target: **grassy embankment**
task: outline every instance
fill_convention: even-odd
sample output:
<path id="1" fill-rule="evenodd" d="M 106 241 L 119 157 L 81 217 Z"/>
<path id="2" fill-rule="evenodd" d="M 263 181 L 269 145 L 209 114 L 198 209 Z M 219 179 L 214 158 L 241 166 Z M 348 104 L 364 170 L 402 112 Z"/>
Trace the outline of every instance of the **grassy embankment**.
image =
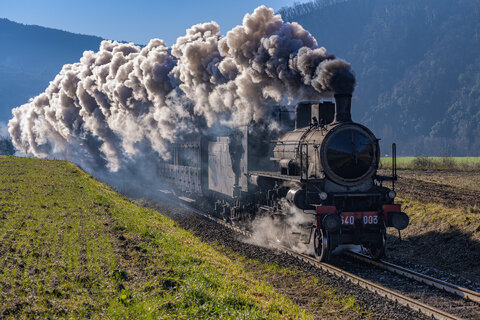
<path id="1" fill-rule="evenodd" d="M 310 318 L 305 311 L 285 296 L 277 292 L 260 277 L 245 271 L 241 262 L 234 262 L 190 233 L 175 226 L 174 222 L 157 212 L 133 204 L 71 163 L 65 162 L 0 156 L 0 318 L 89 318 L 214 319 L 297 319 Z M 318 303 L 323 304 L 327 318 L 348 317 L 359 308 L 349 299 L 347 303 L 326 289 L 326 293 Z"/>

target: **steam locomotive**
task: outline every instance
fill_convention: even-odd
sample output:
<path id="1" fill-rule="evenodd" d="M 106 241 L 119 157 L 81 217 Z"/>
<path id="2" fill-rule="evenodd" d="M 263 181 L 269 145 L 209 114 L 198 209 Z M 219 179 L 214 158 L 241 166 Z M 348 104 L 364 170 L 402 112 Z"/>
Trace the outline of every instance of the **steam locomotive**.
<path id="1" fill-rule="evenodd" d="M 392 176 L 382 176 L 377 174 L 380 156 L 378 140 L 368 128 L 351 121 L 351 94 L 334 94 L 335 101 L 301 102 L 296 105 L 293 118 L 286 109 L 278 108 L 273 115 L 282 129 L 276 134 L 267 129 L 268 124 L 259 122 L 235 129 L 225 129 L 223 133 L 206 134 L 184 142 L 172 145 L 172 160 L 161 164 L 160 176 L 184 194 L 184 200 L 208 199 L 212 205 L 212 214 L 234 222 L 248 222 L 261 216 L 271 217 L 271 223 L 279 226 L 278 242 L 293 238 L 280 233 L 285 232 L 295 234 L 295 240 L 309 245 L 317 258 L 323 261 L 328 260 L 332 251 L 340 245 L 347 244 L 363 245 L 376 260 L 385 254 L 386 228 L 391 227 L 401 230 L 407 227 L 409 218 L 394 201 L 395 197 L 396 163 L 393 159 Z M 293 222 L 289 217 L 291 210 L 285 210 L 286 206 L 301 212 L 305 219 Z M 392 181 L 392 189 L 382 186 L 385 181 Z"/>

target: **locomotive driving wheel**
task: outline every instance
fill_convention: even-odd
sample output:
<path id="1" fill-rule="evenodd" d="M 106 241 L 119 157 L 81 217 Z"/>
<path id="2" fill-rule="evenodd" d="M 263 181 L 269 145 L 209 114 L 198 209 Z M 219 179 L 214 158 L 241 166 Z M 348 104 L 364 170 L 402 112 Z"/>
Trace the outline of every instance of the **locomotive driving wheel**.
<path id="1" fill-rule="evenodd" d="M 386 233 L 384 229 L 381 233 L 381 240 L 378 244 L 367 247 L 369 253 L 371 257 L 375 260 L 379 260 L 385 255 L 386 241 Z"/>
<path id="2" fill-rule="evenodd" d="M 327 231 L 325 231 L 321 229 L 316 229 L 315 231 L 313 243 L 314 245 L 314 250 L 315 256 L 318 260 L 323 261 L 328 261 L 328 260 L 330 256 L 330 250 Z"/>

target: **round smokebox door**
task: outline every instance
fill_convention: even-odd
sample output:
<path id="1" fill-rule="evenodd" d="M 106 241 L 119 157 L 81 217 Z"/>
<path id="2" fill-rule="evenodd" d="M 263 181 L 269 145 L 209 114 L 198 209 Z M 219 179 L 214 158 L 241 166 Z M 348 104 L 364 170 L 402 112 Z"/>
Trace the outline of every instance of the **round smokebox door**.
<path id="1" fill-rule="evenodd" d="M 354 180 L 363 177 L 370 169 L 374 160 L 374 143 L 367 134 L 355 128 L 349 128 L 336 133 L 328 142 L 326 151 L 328 167 L 332 170 L 334 174 L 343 179 L 350 180 Z"/>

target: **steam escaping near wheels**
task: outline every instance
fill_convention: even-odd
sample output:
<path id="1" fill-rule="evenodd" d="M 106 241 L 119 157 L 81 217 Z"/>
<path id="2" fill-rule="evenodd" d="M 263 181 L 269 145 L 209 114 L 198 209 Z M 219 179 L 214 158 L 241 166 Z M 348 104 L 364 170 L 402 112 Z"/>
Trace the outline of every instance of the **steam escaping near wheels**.
<path id="1" fill-rule="evenodd" d="M 25 104 L 13 110 L 13 118 L 9 123 L 9 132 L 17 149 L 25 154 L 43 158 L 48 157 L 71 160 L 91 172 L 114 172 L 122 170 L 139 180 L 152 174 L 137 174 L 143 170 L 151 171 L 159 156 L 168 160 L 170 144 L 207 130 L 213 130 L 219 125 L 233 127 L 246 124 L 253 120 L 268 120 L 272 106 L 282 103 L 331 97 L 333 91 L 354 91 L 355 79 L 348 63 L 336 58 L 319 45 L 312 35 L 298 24 L 285 22 L 271 10 L 262 5 L 251 14 L 246 14 L 242 23 L 222 36 L 216 22 L 193 25 L 170 49 L 162 40 L 153 39 L 144 47 L 112 41 L 102 41 L 98 52 L 86 51 L 79 62 L 65 65 L 45 91 Z"/>
<path id="2" fill-rule="evenodd" d="M 306 213 L 284 199 L 280 199 L 278 210 L 275 214 L 268 214 L 258 217 L 252 222 L 251 229 L 252 236 L 244 241 L 248 243 L 268 247 L 270 242 L 272 242 L 286 246 L 300 253 L 314 255 L 313 242 L 313 233 L 310 232 L 314 225 L 314 215 Z"/>

